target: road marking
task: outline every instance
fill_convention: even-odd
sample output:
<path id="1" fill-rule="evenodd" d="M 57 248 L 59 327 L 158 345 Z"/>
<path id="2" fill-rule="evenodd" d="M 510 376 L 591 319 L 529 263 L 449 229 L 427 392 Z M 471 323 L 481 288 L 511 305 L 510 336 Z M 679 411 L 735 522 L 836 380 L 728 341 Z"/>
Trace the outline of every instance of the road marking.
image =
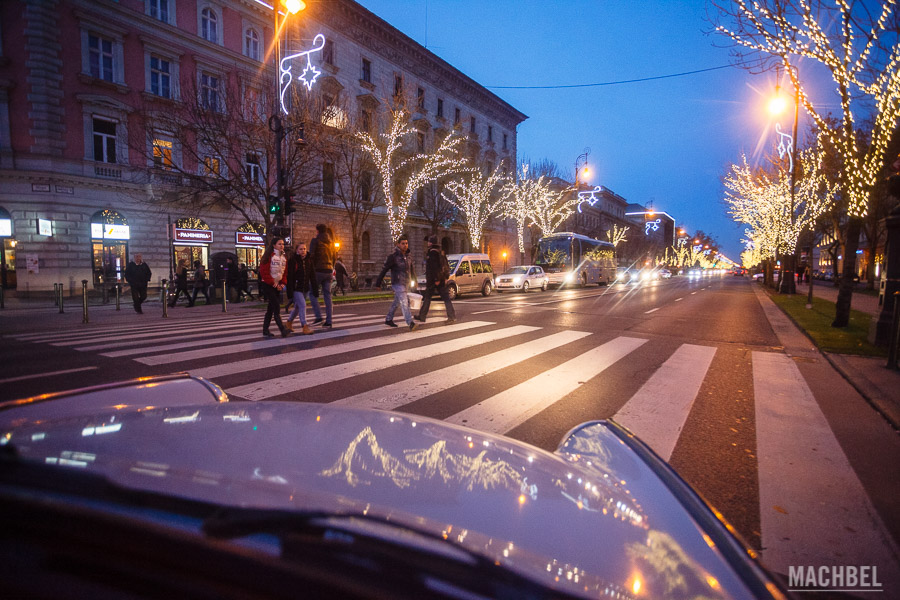
<path id="1" fill-rule="evenodd" d="M 666 361 L 640 389 L 616 414 L 612 419 L 631 430 L 665 460 L 669 460 L 716 351 L 714 347 L 684 344 Z"/>
<path id="2" fill-rule="evenodd" d="M 649 314 L 654 312 L 658 310 L 659 310 L 660 307 L 656 307 L 658 308 L 654 308 L 644 312 L 646 313 L 644 314 Z"/>
<path id="3" fill-rule="evenodd" d="M 440 342 L 379 356 L 344 363 L 256 382 L 227 389 L 225 393 L 252 401 L 256 401 L 321 385 L 424 359 L 518 335 L 540 329 L 537 327 L 520 325 Z M 439 329 L 432 332 L 435 334 L 444 333 Z M 400 339 L 394 339 L 395 343 L 400 343 Z"/>
<path id="4" fill-rule="evenodd" d="M 590 332 L 563 331 L 487 355 L 424 374 L 416 377 L 344 398 L 331 403 L 338 405 L 389 410 L 475 379 L 529 359 L 587 336 Z"/>
<path id="5" fill-rule="evenodd" d="M 698 292 L 695 291 L 690 293 L 692 294 L 690 295 L 694 295 Z"/>
<path id="6" fill-rule="evenodd" d="M 754 351 L 752 355 L 752 371 L 754 388 L 760 506 L 761 538 L 764 562 L 774 571 L 785 573 L 790 565 L 845 564 L 850 556 L 854 564 L 879 565 L 878 557 L 895 556 L 886 531 L 794 360 L 785 354 Z"/>
<path id="7" fill-rule="evenodd" d="M 64 370 L 27 375 L 4 379 L 0 379 L 0 384 L 2 384 L 31 379 L 43 377 L 48 377 L 96 369 L 99 367 L 93 366 Z"/>
<path id="8" fill-rule="evenodd" d="M 493 433 L 505 433 L 537 414 L 594 377 L 611 365 L 648 341 L 640 338 L 619 337 L 507 390 L 470 407 L 446 419 L 447 422 L 458 424 Z"/>
<path id="9" fill-rule="evenodd" d="M 680 297 L 673 300 L 676 302 L 680 301 L 684 298 L 682 297 Z"/>
<path id="10" fill-rule="evenodd" d="M 399 340 L 395 336 L 391 335 L 375 339 L 368 339 L 322 347 L 311 348 L 283 354 L 249 359 L 202 368 L 188 370 L 192 375 L 209 378 L 267 368 L 279 365 L 295 363 L 303 360 L 353 352 L 364 349 L 386 345 L 396 344 Z M 420 339 L 448 333 L 452 333 L 495 324 L 490 322 L 478 321 L 471 321 L 438 328 L 427 328 L 420 333 L 416 333 L 416 339 Z M 364 328 L 360 332 L 373 330 L 385 332 L 389 331 L 383 326 Z M 156 357 L 150 357 L 146 359 L 139 359 L 140 363 Z M 312 337 L 322 339 L 322 335 Z M 315 341 L 308 338 L 303 341 Z"/>

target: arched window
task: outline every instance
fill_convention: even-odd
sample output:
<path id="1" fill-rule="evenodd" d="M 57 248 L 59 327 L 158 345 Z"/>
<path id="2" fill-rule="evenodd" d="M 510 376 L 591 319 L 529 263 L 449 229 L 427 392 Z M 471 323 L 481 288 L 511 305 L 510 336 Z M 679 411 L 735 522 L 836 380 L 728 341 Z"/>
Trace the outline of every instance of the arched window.
<path id="1" fill-rule="evenodd" d="M 367 231 L 363 233 L 361 239 L 361 260 L 370 260 L 370 235 Z"/>
<path id="2" fill-rule="evenodd" d="M 218 42 L 218 17 L 214 10 L 208 7 L 201 10 L 201 37 L 208 41 L 216 43 Z"/>
<path id="3" fill-rule="evenodd" d="M 258 32 L 251 28 L 247 28 L 245 32 L 245 37 L 244 52 L 246 56 L 255 60 L 260 60 L 260 40 Z"/>

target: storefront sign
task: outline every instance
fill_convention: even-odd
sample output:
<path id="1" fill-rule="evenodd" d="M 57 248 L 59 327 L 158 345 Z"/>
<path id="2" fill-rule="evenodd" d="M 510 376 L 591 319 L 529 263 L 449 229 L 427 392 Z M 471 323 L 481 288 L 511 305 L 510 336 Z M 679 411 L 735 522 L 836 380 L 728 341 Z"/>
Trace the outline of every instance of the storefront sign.
<path id="1" fill-rule="evenodd" d="M 52 223 L 50 220 L 42 219 L 37 219 L 38 227 L 38 234 L 42 236 L 52 236 Z"/>
<path id="2" fill-rule="evenodd" d="M 130 228 L 128 225 L 112 224 L 107 224 L 91 223 L 91 235 L 93 239 L 130 240 Z"/>
<path id="3" fill-rule="evenodd" d="M 10 237 L 12 234 L 12 223 L 11 219 L 0 219 L 0 237 Z"/>
<path id="4" fill-rule="evenodd" d="M 202 230 L 190 229 L 174 228 L 174 240 L 177 244 L 179 242 L 202 243 L 213 243 L 213 232 L 209 230 Z"/>
<path id="5" fill-rule="evenodd" d="M 261 246 L 265 246 L 265 240 L 264 236 L 256 233 L 240 232 L 236 232 L 236 245 L 243 246 L 250 246 L 254 247 Z"/>

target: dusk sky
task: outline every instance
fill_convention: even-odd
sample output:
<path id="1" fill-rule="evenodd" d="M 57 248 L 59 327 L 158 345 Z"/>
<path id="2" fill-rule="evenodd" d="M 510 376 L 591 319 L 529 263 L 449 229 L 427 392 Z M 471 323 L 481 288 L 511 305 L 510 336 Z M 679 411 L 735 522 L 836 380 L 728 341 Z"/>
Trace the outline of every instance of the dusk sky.
<path id="1" fill-rule="evenodd" d="M 530 117 L 518 129 L 518 159 L 555 161 L 571 181 L 576 157 L 590 147 L 591 184 L 603 185 L 628 200 L 665 211 L 691 232 L 700 229 L 716 237 L 728 257 L 739 262 L 744 228 L 731 220 L 722 201 L 721 177 L 730 163 L 739 161 L 743 151 L 753 161 L 774 150 L 774 131 L 764 106 L 775 85 L 775 74 L 755 75 L 736 67 L 650 81 L 576 88 L 536 89 L 506 89 L 502 86 L 560 86 L 605 83 L 669 75 L 730 65 L 731 61 L 725 37 L 709 34 L 705 1 L 563 0 L 357 0 L 359 3 Z M 791 110 L 782 124 L 790 132 Z"/>

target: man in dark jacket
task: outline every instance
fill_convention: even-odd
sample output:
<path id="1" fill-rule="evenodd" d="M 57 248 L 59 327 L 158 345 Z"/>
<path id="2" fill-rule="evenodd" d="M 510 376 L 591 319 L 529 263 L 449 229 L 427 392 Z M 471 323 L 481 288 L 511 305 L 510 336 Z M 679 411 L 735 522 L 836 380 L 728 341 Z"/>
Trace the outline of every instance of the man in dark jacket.
<path id="1" fill-rule="evenodd" d="M 376 287 L 381 287 L 385 276 L 390 270 L 391 278 L 391 286 L 394 293 L 394 299 L 386 316 L 385 324 L 391 327 L 397 327 L 393 319 L 398 305 L 410 330 L 415 330 L 417 326 L 412 317 L 409 305 L 408 290 L 409 281 L 414 277 L 411 262 L 408 255 L 409 251 L 409 244 L 408 237 L 404 234 L 397 239 L 395 250 L 388 256 L 376 281 Z"/>
<path id="2" fill-rule="evenodd" d="M 455 311 L 449 296 L 449 291 L 442 267 L 442 250 L 438 244 L 437 236 L 431 236 L 428 240 L 429 246 L 426 258 L 426 287 L 421 308 L 415 319 L 422 322 L 426 320 L 433 294 L 437 292 L 443 301 L 446 308 L 447 316 L 446 325 L 456 322 Z"/>
<path id="3" fill-rule="evenodd" d="M 141 304 L 147 299 L 147 288 L 152 275 L 151 270 L 147 264 L 143 262 L 141 253 L 136 253 L 132 262 L 127 265 L 125 272 L 125 278 L 131 287 L 131 292 L 135 311 L 142 314 Z"/>
<path id="4" fill-rule="evenodd" d="M 327 226 L 323 224 L 316 224 L 317 236 L 310 241 L 309 252 L 311 256 L 317 284 L 323 295 L 326 315 L 322 326 L 326 328 L 332 327 L 332 303 L 331 286 L 335 252 L 332 238 L 329 234 Z M 310 301 L 315 316 L 314 325 L 323 322 L 318 299 L 319 294 L 317 290 L 316 293 L 310 292 Z"/>

